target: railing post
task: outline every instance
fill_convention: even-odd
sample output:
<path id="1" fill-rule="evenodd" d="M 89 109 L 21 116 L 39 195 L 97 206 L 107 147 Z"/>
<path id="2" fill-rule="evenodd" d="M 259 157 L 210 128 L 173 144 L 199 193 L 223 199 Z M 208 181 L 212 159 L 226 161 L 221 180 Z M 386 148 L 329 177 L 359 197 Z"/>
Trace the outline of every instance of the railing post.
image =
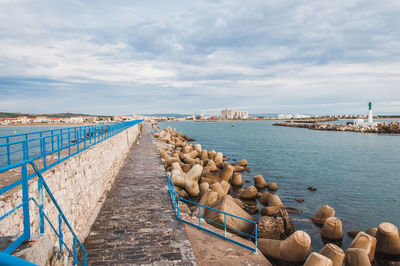
<path id="1" fill-rule="evenodd" d="M 40 233 L 43 234 L 44 232 L 44 208 L 43 203 L 44 205 L 43 192 L 43 183 L 41 178 L 39 175 L 38 180 L 38 200 L 39 208 L 40 226 Z"/>
<path id="2" fill-rule="evenodd" d="M 84 127 L 84 148 L 86 148 L 86 138 L 87 140 L 86 131 L 86 127 Z"/>
<path id="3" fill-rule="evenodd" d="M 11 164 L 11 160 L 10 147 L 11 146 L 7 145 L 7 161 L 9 166 Z M 9 142 L 9 137 L 6 138 L 6 143 L 9 144 L 10 140 Z"/>
<path id="4" fill-rule="evenodd" d="M 78 262 L 77 257 L 77 246 L 76 239 L 74 236 L 73 241 L 73 251 L 74 261 L 74 265 L 77 265 Z"/>
<path id="5" fill-rule="evenodd" d="M 58 157 L 58 162 L 61 158 L 61 154 L 60 153 L 61 147 L 60 143 L 61 145 L 60 140 L 60 135 L 57 135 L 57 144 L 58 148 L 57 146 L 58 153 L 57 151 Z"/>
<path id="6" fill-rule="evenodd" d="M 226 237 L 226 213 L 224 213 L 224 237 Z"/>
<path id="7" fill-rule="evenodd" d="M 62 252 L 63 244 L 63 238 L 62 223 L 62 216 L 60 212 L 58 216 L 59 228 L 59 248 L 60 252 Z"/>
<path id="8" fill-rule="evenodd" d="M 175 207 L 177 211 L 177 217 L 179 221 L 180 218 L 180 209 L 179 204 L 180 200 L 178 196 L 177 199 L 176 207 Z"/>
<path id="9" fill-rule="evenodd" d="M 201 206 L 199 206 L 199 227 L 201 227 Z"/>
<path id="10" fill-rule="evenodd" d="M 46 142 L 45 138 L 41 138 L 40 141 L 41 150 L 43 163 L 43 168 L 46 168 L 47 166 L 46 150 Z"/>
<path id="11" fill-rule="evenodd" d="M 71 137 L 70 130 L 68 130 L 68 154 L 70 157 L 71 153 Z"/>
<path id="12" fill-rule="evenodd" d="M 21 169 L 22 181 L 22 201 L 24 205 L 23 206 L 23 214 L 24 234 L 24 238 L 26 241 L 30 239 L 30 224 L 29 203 L 29 194 L 28 175 L 27 166 L 28 165 L 24 164 Z M 23 157 L 24 161 L 28 160 L 27 149 L 28 142 L 26 141 L 24 142 L 23 143 Z"/>
<path id="13" fill-rule="evenodd" d="M 257 236 L 258 232 L 257 234 L 258 228 L 256 223 L 255 225 L 255 252 L 257 255 Z"/>
<path id="14" fill-rule="evenodd" d="M 54 140 L 53 131 L 51 131 L 51 135 L 52 149 L 52 154 L 54 151 Z"/>

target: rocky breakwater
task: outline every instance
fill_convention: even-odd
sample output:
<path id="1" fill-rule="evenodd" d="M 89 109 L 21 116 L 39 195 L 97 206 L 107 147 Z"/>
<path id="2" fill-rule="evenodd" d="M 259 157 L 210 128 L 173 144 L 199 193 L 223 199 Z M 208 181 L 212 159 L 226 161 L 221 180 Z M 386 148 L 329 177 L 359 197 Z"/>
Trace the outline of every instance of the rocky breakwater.
<path id="1" fill-rule="evenodd" d="M 244 184 L 241 174 L 245 171 L 250 172 L 246 158 L 232 164 L 221 152 L 204 150 L 200 144 L 190 144 L 191 139 L 174 129 L 168 128 L 154 135 L 157 141 L 162 162 L 165 168 L 171 175 L 172 181 L 180 197 L 252 221 L 257 222 L 259 246 L 264 255 L 277 259 L 281 258 L 265 251 L 269 243 L 261 240 L 271 240 L 282 241 L 291 236 L 295 231 L 294 224 L 289 217 L 287 209 L 281 201 L 278 195 L 274 194 L 278 187 L 277 183 L 267 183 L 262 175 L 254 175 L 254 185 L 240 188 Z M 201 208 L 201 210 L 194 204 L 187 204 L 181 201 L 180 206 L 182 218 L 187 219 L 198 216 L 201 211 L 201 216 L 206 219 L 208 224 L 217 227 L 224 223 L 224 215 L 210 209 Z M 241 232 L 248 234 L 255 234 L 255 224 L 227 215 L 226 221 L 227 226 L 235 230 L 228 230 L 242 237 L 248 238 Z M 262 216 L 258 221 L 251 215 L 261 212 L 257 208 L 257 201 L 261 202 L 265 207 L 261 209 Z M 289 256 L 289 260 L 305 260 L 302 250 L 300 259 L 293 255 Z M 293 245 L 292 240 L 283 245 L 289 251 Z M 311 249 L 308 242 L 306 250 Z M 292 237 L 296 243 L 298 237 Z M 299 231 L 302 236 L 307 233 Z M 232 189 L 234 185 L 236 193 Z M 268 189 L 270 192 L 263 191 Z"/>
<path id="2" fill-rule="evenodd" d="M 165 170 L 171 173 L 172 180 L 180 197 L 207 206 L 250 220 L 254 221 L 252 214 L 260 213 L 262 217 L 257 220 L 258 249 L 267 257 L 274 260 L 279 264 L 330 265 L 386 265 L 396 265 L 400 259 L 400 242 L 398 228 L 393 224 L 386 222 L 381 223 L 378 227 L 369 228 L 365 233 L 358 230 L 352 232 L 354 239 L 345 252 L 339 247 L 343 236 L 341 220 L 335 216 L 335 210 L 327 205 L 323 205 L 310 220 L 316 225 L 320 227 L 320 236 L 326 244 L 319 252 L 312 252 L 311 239 L 307 233 L 300 230 L 296 231 L 295 226 L 288 213 L 301 211 L 285 206 L 276 193 L 279 186 L 275 183 L 267 183 L 262 175 L 254 175 L 254 185 L 240 188 L 244 183 L 241 174 L 245 171 L 250 172 L 245 158 L 233 164 L 220 152 L 204 150 L 200 144 L 191 144 L 192 139 L 174 129 L 168 128 L 155 135 Z M 190 219 L 197 216 L 201 210 L 201 216 L 208 220 L 209 225 L 221 227 L 217 224 L 224 224 L 224 216 L 213 210 L 198 209 L 196 205 L 185 204 L 182 200 L 180 204 L 181 214 L 184 219 Z M 233 217 L 227 218 L 227 226 L 239 231 L 254 235 L 254 224 Z M 261 210 L 257 210 L 257 201 L 264 206 Z M 243 237 L 238 231 L 231 232 Z M 238 193 L 234 193 L 233 186 Z"/>
<path id="3" fill-rule="evenodd" d="M 388 124 L 385 122 L 379 123 L 375 126 L 366 126 L 352 125 L 338 124 L 316 123 L 309 123 L 295 122 L 288 121 L 284 122 L 279 122 L 272 124 L 275 126 L 297 127 L 300 128 L 307 128 L 311 130 L 334 131 L 347 131 L 365 133 L 377 133 L 396 134 L 400 134 L 400 121 L 392 122 Z"/>

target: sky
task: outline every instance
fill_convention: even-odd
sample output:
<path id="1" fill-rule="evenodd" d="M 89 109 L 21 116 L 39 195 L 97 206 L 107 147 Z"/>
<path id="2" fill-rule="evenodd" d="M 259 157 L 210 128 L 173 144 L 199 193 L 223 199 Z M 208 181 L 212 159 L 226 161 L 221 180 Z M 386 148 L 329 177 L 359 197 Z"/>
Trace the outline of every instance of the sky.
<path id="1" fill-rule="evenodd" d="M 375 113 L 386 114 L 400 113 L 400 1 L 387 0 L 373 1 L 350 0 L 322 1 L 275 0 L 247 1 L 225 0 L 187 1 L 73 0 L 69 1 L 59 0 L 0 0 L 0 111 L 39 113 L 69 112 L 95 114 L 168 113 L 197 113 L 214 114 L 224 107 L 247 110 L 252 113 L 350 114 L 367 112 L 368 102 L 372 100 Z"/>

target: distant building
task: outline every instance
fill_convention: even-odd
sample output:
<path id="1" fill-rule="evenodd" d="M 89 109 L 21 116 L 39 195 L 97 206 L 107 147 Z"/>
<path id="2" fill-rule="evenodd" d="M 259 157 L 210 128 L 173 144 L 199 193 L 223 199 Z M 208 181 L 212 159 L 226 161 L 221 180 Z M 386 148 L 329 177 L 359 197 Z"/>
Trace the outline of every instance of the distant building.
<path id="1" fill-rule="evenodd" d="M 238 110 L 234 110 L 225 108 L 226 109 L 221 110 L 221 118 L 224 119 L 248 119 L 248 111 L 246 110 L 242 111 Z"/>
<path id="2" fill-rule="evenodd" d="M 293 118 L 293 115 L 291 114 L 279 114 L 277 118 L 280 119 L 289 119 Z"/>

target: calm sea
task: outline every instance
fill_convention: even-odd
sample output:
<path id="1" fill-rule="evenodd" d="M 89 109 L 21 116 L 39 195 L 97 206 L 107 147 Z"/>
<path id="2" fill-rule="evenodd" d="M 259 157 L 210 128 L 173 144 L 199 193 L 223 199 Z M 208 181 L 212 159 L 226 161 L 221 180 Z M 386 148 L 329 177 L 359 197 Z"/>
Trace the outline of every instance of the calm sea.
<path id="1" fill-rule="evenodd" d="M 336 216 L 342 220 L 344 235 L 342 247 L 346 248 L 351 241 L 346 232 L 356 229 L 363 230 L 377 226 L 384 221 L 391 222 L 400 228 L 400 135 L 366 134 L 348 132 L 316 131 L 299 128 L 280 127 L 272 126 L 273 121 L 239 121 L 237 122 L 165 122 L 158 124 L 163 128 L 170 126 L 196 139 L 195 143 L 200 143 L 204 149 L 223 152 L 226 157 L 238 160 L 246 158 L 252 171 L 241 175 L 245 178 L 253 181 L 253 176 L 259 174 L 263 175 L 267 182 L 276 182 L 279 187 L 277 193 L 286 206 L 301 209 L 303 214 L 291 214 L 297 229 L 303 230 L 310 234 L 313 248 L 318 251 L 324 244 L 319 235 L 320 228 L 308 221 L 302 221 L 313 216 L 323 204 L 327 204 L 336 209 Z M 310 186 L 315 186 L 318 191 L 312 192 L 306 189 Z M 303 203 L 296 202 L 294 198 L 305 198 Z M 262 205 L 258 204 L 260 210 Z"/>

